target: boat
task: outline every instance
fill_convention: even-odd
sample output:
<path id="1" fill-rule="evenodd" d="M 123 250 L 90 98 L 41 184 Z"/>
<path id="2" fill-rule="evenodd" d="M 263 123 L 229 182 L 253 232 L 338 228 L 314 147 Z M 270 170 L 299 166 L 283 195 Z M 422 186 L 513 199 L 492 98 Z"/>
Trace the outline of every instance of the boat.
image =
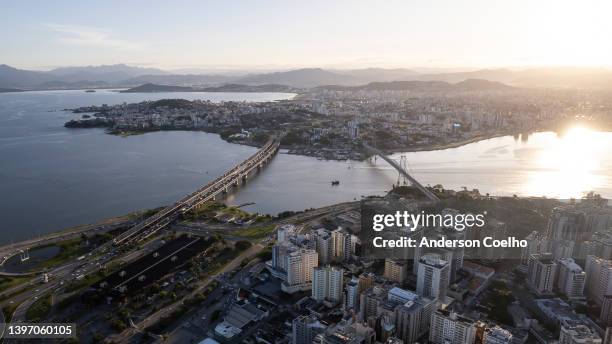
<path id="1" fill-rule="evenodd" d="M 91 89 L 84 91 L 87 93 L 92 93 L 97 92 L 95 90 Z"/>
<path id="2" fill-rule="evenodd" d="M 334 181 L 331 181 L 331 185 L 334 186 L 336 186 L 340 184 L 340 181 L 336 180 L 332 180 Z"/>

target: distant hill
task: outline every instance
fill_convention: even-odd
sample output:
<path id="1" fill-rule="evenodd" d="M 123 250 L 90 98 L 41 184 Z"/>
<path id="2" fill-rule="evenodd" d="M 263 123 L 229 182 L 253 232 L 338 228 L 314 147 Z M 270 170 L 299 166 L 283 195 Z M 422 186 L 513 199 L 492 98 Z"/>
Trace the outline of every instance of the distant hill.
<path id="1" fill-rule="evenodd" d="M 7 88 L 26 88 L 46 82 L 50 81 L 54 78 L 44 72 L 31 71 L 14 68 L 4 64 L 0 65 L 0 87 Z"/>
<path id="2" fill-rule="evenodd" d="M 150 75 L 142 75 L 129 78 L 121 81 L 121 85 L 130 86 L 139 85 L 147 83 L 186 86 L 211 86 L 220 85 L 226 83 L 233 82 L 237 77 L 226 76 L 222 75 L 207 75 L 189 74 L 181 75 L 177 74 L 159 75 Z"/>
<path id="3" fill-rule="evenodd" d="M 202 89 L 202 91 L 209 92 L 278 92 L 280 93 L 285 92 L 292 93 L 300 91 L 300 90 L 293 87 L 282 85 L 275 84 L 255 85 L 256 86 L 237 84 L 227 84 L 222 86 L 214 87 L 210 87 Z"/>
<path id="4" fill-rule="evenodd" d="M 250 86 L 252 85 L 227 84 L 222 86 L 201 88 L 167 85 L 163 85 L 148 83 L 125 90 L 119 91 L 122 93 L 141 93 L 164 92 L 294 92 L 298 91 L 297 89 L 292 87 L 281 85 L 271 84 Z"/>
<path id="5" fill-rule="evenodd" d="M 364 85 L 351 87 L 335 85 L 322 86 L 321 88 L 333 90 L 368 90 L 373 91 L 378 90 L 382 91 L 387 90 L 403 91 L 426 92 L 438 92 L 461 91 L 490 91 L 511 90 L 516 88 L 497 82 L 479 79 L 469 79 L 454 84 L 442 81 L 420 81 L 416 80 L 408 81 L 374 82 Z"/>
<path id="6" fill-rule="evenodd" d="M 486 69 L 467 72 L 449 73 L 427 74 L 420 75 L 415 78 L 417 80 L 431 80 L 444 81 L 453 83 L 463 81 L 469 79 L 482 79 L 504 83 L 512 86 L 528 88 L 567 88 L 590 89 L 608 89 L 612 88 L 612 71 L 601 68 L 586 68 L 560 67 L 558 68 L 533 68 L 521 70 L 497 69 Z"/>
<path id="7" fill-rule="evenodd" d="M 472 91 L 481 91 L 486 90 L 490 91 L 495 90 L 511 90 L 516 88 L 500 82 L 492 81 L 481 79 L 468 79 L 454 84 L 452 87 L 457 90 Z"/>
<path id="8" fill-rule="evenodd" d="M 377 81 L 383 82 L 387 81 L 410 80 L 415 78 L 419 73 L 413 70 L 400 68 L 393 69 L 377 68 L 367 68 L 365 69 L 341 70 L 333 70 L 333 72 L 346 75 L 349 75 L 358 80 L 360 84 L 364 84 Z"/>
<path id="9" fill-rule="evenodd" d="M 89 66 L 81 67 L 64 67 L 55 69 L 48 72 L 51 75 L 61 78 L 62 81 L 70 83 L 90 80 L 89 81 L 95 80 L 107 83 L 118 83 L 126 79 L 142 75 L 163 75 L 168 73 L 158 69 L 152 68 L 145 68 L 130 66 L 123 64 L 118 64 L 114 65 Z"/>
<path id="10" fill-rule="evenodd" d="M 238 79 L 234 83 L 250 85 L 279 84 L 302 88 L 309 88 L 329 84 L 352 85 L 359 84 L 359 80 L 353 76 L 341 74 L 324 70 L 319 68 L 307 68 L 305 69 L 300 69 L 283 72 L 278 72 L 253 75 Z"/>
<path id="11" fill-rule="evenodd" d="M 115 87 L 131 87 L 146 84 L 154 84 L 171 86 L 212 87 L 221 87 L 228 84 L 227 89 L 245 86 L 282 85 L 295 88 L 309 88 L 327 85 L 356 86 L 379 82 L 410 81 L 457 83 L 473 79 L 478 79 L 501 83 L 511 86 L 529 88 L 568 88 L 591 89 L 612 89 L 612 71 L 600 68 L 534 68 L 521 70 L 499 69 L 484 69 L 465 72 L 419 73 L 413 70 L 399 68 L 395 69 L 375 68 L 336 70 L 327 70 L 319 68 L 307 68 L 276 72 L 270 72 L 246 75 L 198 74 L 184 74 L 170 73 L 159 69 L 135 67 L 122 64 L 113 65 L 58 68 L 47 72 L 23 70 L 0 64 L 0 88 L 13 89 L 65 89 Z M 478 83 L 463 85 L 467 87 L 481 87 Z M 384 87 L 402 87 L 397 85 Z"/>
<path id="12" fill-rule="evenodd" d="M 143 93 L 166 92 L 192 92 L 196 90 L 191 87 L 176 86 L 168 85 L 161 85 L 148 83 L 142 85 L 125 90 L 119 91 L 122 93 Z"/>

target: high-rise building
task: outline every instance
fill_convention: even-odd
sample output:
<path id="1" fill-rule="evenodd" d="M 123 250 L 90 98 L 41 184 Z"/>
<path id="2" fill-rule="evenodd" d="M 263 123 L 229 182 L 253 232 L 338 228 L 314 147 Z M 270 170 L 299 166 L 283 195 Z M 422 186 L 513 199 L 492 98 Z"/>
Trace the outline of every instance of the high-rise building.
<path id="1" fill-rule="evenodd" d="M 600 319 L 603 324 L 607 327 L 612 327 L 612 295 L 605 295 L 603 299 L 600 315 Z"/>
<path id="2" fill-rule="evenodd" d="M 286 243 L 280 243 L 282 244 L 277 244 L 272 247 L 272 268 L 280 273 L 285 273 L 287 268 L 286 263 L 287 265 L 287 256 L 291 251 L 294 247 L 293 245 Z"/>
<path id="3" fill-rule="evenodd" d="M 564 321 L 562 324 L 559 337 L 559 344 L 601 344 L 602 340 L 600 336 L 583 323 L 575 321 Z"/>
<path id="4" fill-rule="evenodd" d="M 430 343 L 437 344 L 457 344 L 474 343 L 476 332 L 474 321 L 465 317 L 461 316 L 454 312 L 446 310 L 437 310 L 432 314 L 429 335 Z"/>
<path id="5" fill-rule="evenodd" d="M 483 344 L 508 344 L 512 343 L 512 335 L 509 331 L 502 328 L 498 326 L 493 326 L 495 327 L 485 329 L 483 339 Z"/>
<path id="6" fill-rule="evenodd" d="M 360 294 L 374 285 L 375 275 L 376 274 L 370 273 L 362 273 L 359 277 L 359 289 L 358 289 Z"/>
<path id="7" fill-rule="evenodd" d="M 601 306 L 603 302 L 604 296 L 612 294 L 612 261 L 590 255 L 586 257 L 585 270 L 587 281 L 585 286 L 588 299 L 595 302 L 599 306 Z"/>
<path id="8" fill-rule="evenodd" d="M 277 244 L 279 244 L 289 242 L 289 238 L 296 233 L 296 226 L 291 224 L 284 224 L 286 225 L 281 225 L 277 227 Z"/>
<path id="9" fill-rule="evenodd" d="M 321 333 L 325 330 L 325 326 L 320 323 L 314 316 L 299 316 L 292 321 L 292 344 L 311 344 L 314 338 L 317 334 Z"/>
<path id="10" fill-rule="evenodd" d="M 552 254 L 532 254 L 529 259 L 527 275 L 528 283 L 538 294 L 548 294 L 552 293 L 556 275 L 557 265 L 552 258 Z"/>
<path id="11" fill-rule="evenodd" d="M 387 301 L 387 290 L 378 286 L 374 286 L 369 288 L 362 293 L 360 297 L 360 320 L 367 323 L 370 318 L 377 318 L 379 314 L 379 307 Z"/>
<path id="12" fill-rule="evenodd" d="M 607 327 L 605 331 L 605 335 L 604 340 L 602 344 L 612 344 L 612 327 Z"/>
<path id="13" fill-rule="evenodd" d="M 316 251 L 311 249 L 305 249 L 301 248 L 292 252 L 287 255 L 287 278 L 281 285 L 281 289 L 288 293 L 292 293 L 311 289 L 313 269 L 318 266 L 318 256 Z"/>
<path id="14" fill-rule="evenodd" d="M 413 344 L 417 339 L 428 331 L 431 315 L 436 306 L 436 302 L 434 300 L 424 297 L 419 297 L 414 293 L 415 300 L 408 301 L 395 307 L 395 320 L 396 336 L 406 344 Z"/>
<path id="15" fill-rule="evenodd" d="M 558 261 L 558 266 L 557 289 L 569 298 L 572 299 L 584 298 L 584 288 L 586 280 L 586 274 L 578 264 L 576 264 L 572 258 L 563 258 Z"/>
<path id="16" fill-rule="evenodd" d="M 554 260 L 558 260 L 564 258 L 569 258 L 573 257 L 575 242 L 570 240 L 558 240 L 553 242 L 553 246 L 551 251 L 552 251 Z"/>
<path id="17" fill-rule="evenodd" d="M 358 310 L 359 302 L 359 279 L 352 277 L 350 281 L 346 285 L 345 293 L 344 306 L 345 310 Z"/>
<path id="18" fill-rule="evenodd" d="M 406 261 L 398 260 L 387 258 L 385 261 L 384 273 L 383 276 L 391 281 L 400 283 L 404 283 L 407 277 L 407 265 Z"/>
<path id="19" fill-rule="evenodd" d="M 419 265 L 417 279 L 417 291 L 418 295 L 429 298 L 436 299 L 442 301 L 445 299 L 449 283 L 449 276 L 450 270 L 448 262 L 444 260 L 437 254 L 425 254 L 418 262 Z"/>
<path id="20" fill-rule="evenodd" d="M 527 242 L 527 246 L 521 249 L 521 264 L 526 267 L 529 261 L 529 257 L 533 254 L 539 254 L 552 252 L 552 247 L 551 242 L 540 234 L 539 232 L 534 231 L 526 236 L 524 240 Z"/>
<path id="21" fill-rule="evenodd" d="M 352 253 L 351 234 L 341 228 L 339 228 L 331 232 L 332 248 L 332 260 L 335 262 L 342 262 L 347 260 L 351 257 Z"/>
<path id="22" fill-rule="evenodd" d="M 577 209 L 572 205 L 568 206 L 562 206 L 553 209 L 547 228 L 547 238 L 553 240 L 565 240 L 576 241 L 581 239 L 584 231 L 585 221 L 585 213 Z"/>
<path id="23" fill-rule="evenodd" d="M 577 254 L 574 256 L 580 259 L 586 259 L 587 255 L 592 255 L 606 259 L 612 259 L 612 233 L 611 229 L 606 231 L 592 233 L 591 239 L 583 242 L 577 243 Z"/>
<path id="24" fill-rule="evenodd" d="M 339 304 L 342 300 L 343 276 L 343 269 L 327 266 L 326 266 L 324 267 L 315 267 L 313 271 L 312 280 L 312 298 L 320 302 L 323 301 L 327 301 L 333 304 Z"/>
<path id="25" fill-rule="evenodd" d="M 321 228 L 312 233 L 315 242 L 319 260 L 319 264 L 323 265 L 328 264 L 332 262 L 333 252 L 333 246 L 331 233 L 327 229 Z"/>

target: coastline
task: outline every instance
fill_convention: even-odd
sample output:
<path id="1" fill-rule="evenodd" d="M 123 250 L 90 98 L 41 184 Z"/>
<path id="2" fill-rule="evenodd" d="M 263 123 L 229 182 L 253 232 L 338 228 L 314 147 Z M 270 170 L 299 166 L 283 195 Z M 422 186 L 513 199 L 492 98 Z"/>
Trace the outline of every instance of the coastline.
<path id="1" fill-rule="evenodd" d="M 436 151 L 455 148 L 485 140 L 506 136 L 521 134 L 521 132 L 513 131 L 503 131 L 492 133 L 479 135 L 459 141 L 440 144 L 436 144 L 389 149 L 381 150 L 387 154 Z M 221 135 L 218 131 L 212 130 L 175 129 L 131 130 L 111 130 L 106 128 L 107 134 L 125 138 L 130 136 L 145 135 L 143 134 L 165 131 L 179 131 L 202 132 L 212 134 L 216 134 L 224 141 L 229 143 L 258 148 L 262 147 L 260 143 L 252 142 L 228 140 Z M 316 158 L 325 160 L 340 161 L 347 160 L 346 158 L 324 158 L 314 153 L 328 150 L 333 151 L 332 147 L 314 148 L 307 146 L 299 146 L 285 145 L 281 144 L 280 148 L 288 151 L 287 154 L 297 155 Z M 349 158 L 348 160 L 358 161 L 363 161 L 369 158 L 363 151 L 357 151 L 351 153 L 362 154 L 362 159 L 353 159 Z M 531 133 L 546 131 L 539 129 L 535 129 L 528 132 Z M 312 151 L 313 154 L 308 154 L 304 151 Z"/>

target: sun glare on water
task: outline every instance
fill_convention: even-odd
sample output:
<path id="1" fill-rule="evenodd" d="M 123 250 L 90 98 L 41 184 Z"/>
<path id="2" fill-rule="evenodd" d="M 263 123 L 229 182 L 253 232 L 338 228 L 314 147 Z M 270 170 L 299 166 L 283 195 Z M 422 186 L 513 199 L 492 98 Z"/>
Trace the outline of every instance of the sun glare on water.
<path id="1" fill-rule="evenodd" d="M 562 199 L 579 198 L 589 191 L 595 189 L 605 183 L 605 176 L 598 174 L 604 151 L 597 139 L 597 133 L 590 129 L 582 127 L 574 127 L 559 135 L 554 143 L 541 150 L 535 158 L 533 167 L 527 175 L 524 193 L 535 196 L 546 195 Z"/>

